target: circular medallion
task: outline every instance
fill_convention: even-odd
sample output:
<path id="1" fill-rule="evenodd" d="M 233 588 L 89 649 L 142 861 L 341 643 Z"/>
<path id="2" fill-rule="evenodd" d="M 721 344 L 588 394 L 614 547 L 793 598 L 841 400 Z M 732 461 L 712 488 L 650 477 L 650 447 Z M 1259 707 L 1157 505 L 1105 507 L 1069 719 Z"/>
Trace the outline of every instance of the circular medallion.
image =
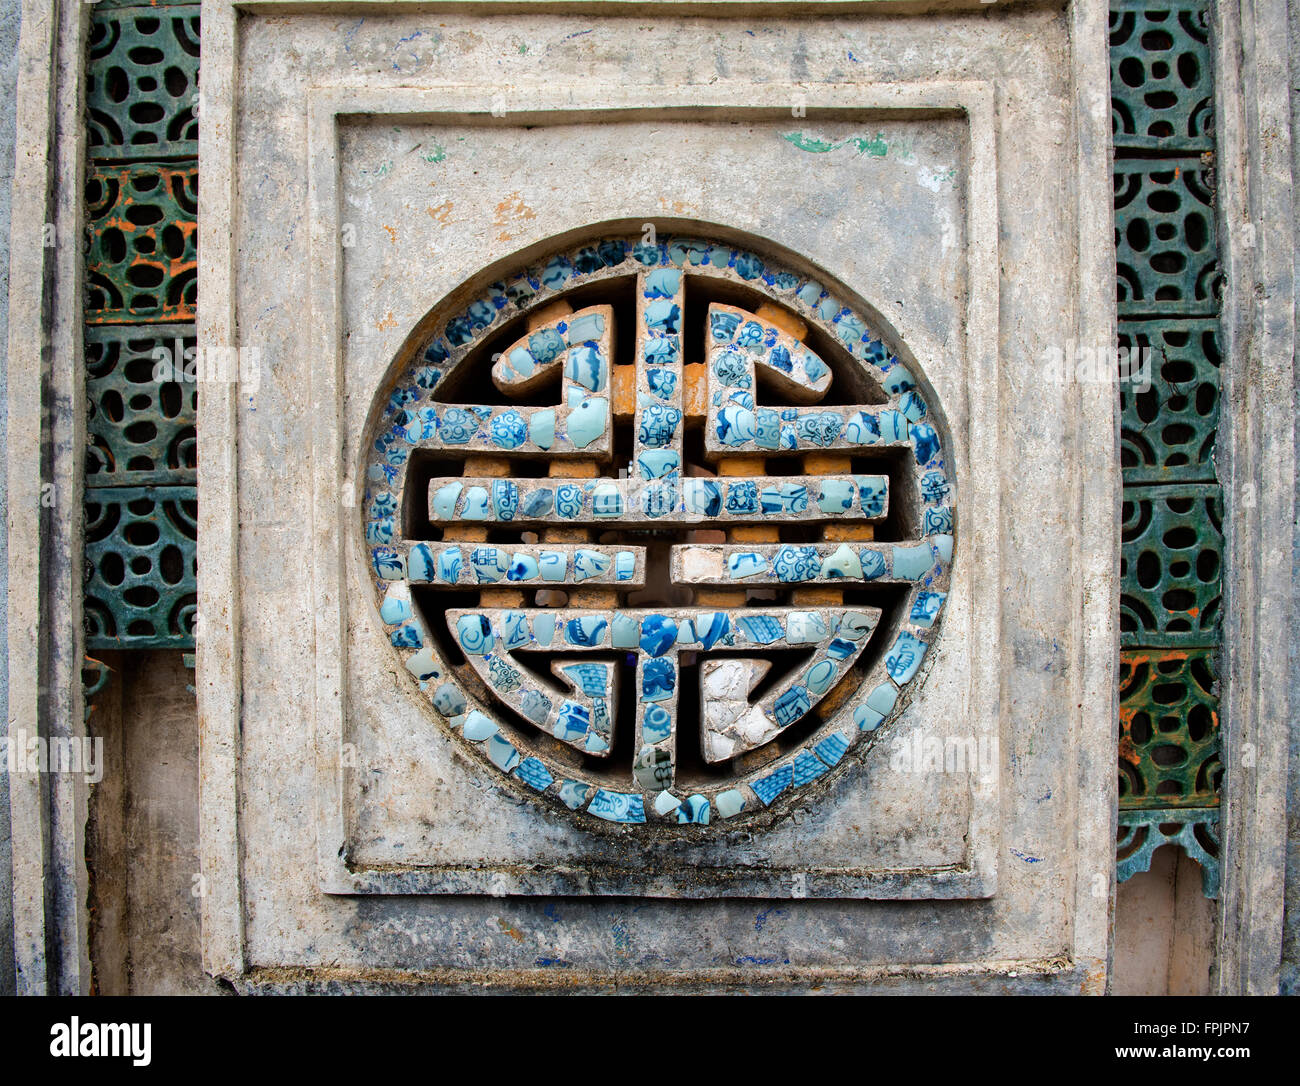
<path id="1" fill-rule="evenodd" d="M 858 762 L 858 751 L 906 704 L 935 642 L 953 558 L 954 492 L 938 407 L 899 352 L 832 284 L 782 265 L 780 257 L 701 237 L 611 236 L 552 253 L 430 312 L 395 364 L 372 410 L 366 438 L 361 529 L 380 619 L 421 699 L 501 781 L 595 828 L 613 823 L 686 836 L 760 822 L 790 803 L 808 801 Z"/>

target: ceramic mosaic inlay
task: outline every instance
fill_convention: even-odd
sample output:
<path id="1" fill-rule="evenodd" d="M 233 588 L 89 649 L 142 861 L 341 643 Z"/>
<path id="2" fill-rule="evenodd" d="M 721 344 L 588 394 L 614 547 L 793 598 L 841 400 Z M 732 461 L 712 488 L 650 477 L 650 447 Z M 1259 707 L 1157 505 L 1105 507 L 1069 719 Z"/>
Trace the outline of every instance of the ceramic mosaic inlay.
<path id="1" fill-rule="evenodd" d="M 423 322 L 423 338 L 409 340 L 371 414 L 364 455 L 360 532 L 384 634 L 437 716 L 505 782 L 585 822 L 693 828 L 737 824 L 831 786 L 905 707 L 933 657 L 954 554 L 956 495 L 939 412 L 913 364 L 833 288 L 754 253 L 702 238 L 610 238 L 547 257 Z"/>

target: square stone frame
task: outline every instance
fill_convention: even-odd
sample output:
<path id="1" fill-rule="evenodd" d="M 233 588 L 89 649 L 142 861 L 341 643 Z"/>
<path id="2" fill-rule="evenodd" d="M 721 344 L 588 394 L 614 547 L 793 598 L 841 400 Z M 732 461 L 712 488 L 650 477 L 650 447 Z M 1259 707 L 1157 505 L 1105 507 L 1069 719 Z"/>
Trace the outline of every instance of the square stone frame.
<path id="1" fill-rule="evenodd" d="M 315 88 L 307 103 L 309 160 L 308 199 L 311 235 L 310 308 L 314 357 L 330 361 L 313 369 L 309 399 L 313 428 L 312 582 L 315 588 L 315 746 L 319 888 L 328 893 L 608 894 L 671 897 L 681 892 L 681 874 L 673 869 L 652 877 L 625 868 L 520 870 L 518 864 L 426 865 L 407 862 L 364 867 L 348 861 L 347 793 L 339 753 L 347 739 L 348 681 L 344 632 L 349 619 L 344 550 L 355 533 L 352 511 L 338 497 L 356 486 L 343 459 L 342 298 L 339 130 L 351 118 L 377 124 L 419 123 L 472 124 L 490 117 L 494 88 L 441 86 L 435 90 L 404 89 L 396 103 L 390 90 Z M 703 101 L 701 89 L 585 83 L 541 95 L 531 91 L 527 110 L 498 109 L 493 121 L 532 126 L 644 120 L 771 120 L 788 114 L 790 101 L 800 94 L 810 123 L 825 115 L 856 120 L 959 119 L 967 125 L 969 187 L 967 194 L 967 296 L 961 386 L 944 390 L 965 400 L 968 430 L 951 438 L 956 479 L 971 479 L 971 464 L 996 462 L 1000 408 L 998 365 L 998 227 L 994 89 L 982 82 L 877 85 L 805 87 L 775 82 L 710 88 Z M 830 866 L 694 869 L 691 893 L 701 897 L 921 899 L 982 898 L 996 893 L 1001 775 L 984 780 L 971 773 L 964 864 L 889 868 Z M 954 566 L 950 595 L 969 602 L 945 620 L 945 636 L 977 645 L 977 631 L 1001 627 L 1001 580 L 996 547 L 1001 510 L 1001 479 L 998 475 L 963 491 L 961 561 Z M 1004 750 L 1006 711 L 1000 704 L 997 655 L 970 655 L 970 670 L 954 712 L 962 718 L 986 722 Z M 898 311 L 887 316 L 926 374 L 935 379 L 927 364 L 942 348 Z M 976 570 L 994 571 L 978 580 Z"/>
<path id="2" fill-rule="evenodd" d="M 204 877 L 203 942 L 205 969 L 217 975 L 245 974 L 239 826 L 241 706 L 236 387 L 214 384 L 205 388 L 200 407 L 200 612 L 204 621 L 197 654 L 201 741 L 201 866 Z M 1117 632 L 1118 492 L 1117 441 L 1092 453 L 1095 470 L 1077 472 L 1071 483 L 1079 508 L 1097 512 L 1082 519 L 1073 545 L 1074 605 L 1067 619 L 1079 656 L 1073 672 L 1071 746 L 1063 753 L 1077 768 L 1073 960 L 1095 982 L 1109 958 L 1109 906 L 1113 898 L 1115 676 Z M 200 154 L 204 183 L 200 237 L 200 343 L 206 348 L 236 347 L 235 276 L 237 33 L 240 12 L 285 15 L 371 8 L 354 0 L 203 0 L 203 119 Z M 342 549 L 337 481 L 342 476 L 337 428 L 316 434 L 313 473 L 317 513 L 326 486 L 330 512 L 311 525 L 316 582 L 318 866 L 323 891 L 356 894 L 356 878 L 337 859 L 344 832 L 338 751 L 343 725 L 342 655 L 343 607 Z M 1105 6 L 1096 0 L 1076 0 L 1070 10 L 1077 137 L 1078 341 L 1107 343 L 1114 339 L 1113 250 L 1110 240 L 1109 127 Z M 339 318 L 335 123 L 340 113 L 394 115 L 390 97 L 357 90 L 314 93 L 310 103 L 312 250 L 311 302 L 319 356 L 330 363 L 314 373 L 309 402 L 317 419 L 335 420 L 341 382 Z M 931 84 L 841 88 L 823 84 L 711 88 L 716 110 L 788 108 L 793 92 L 804 95 L 811 111 L 848 108 L 913 116 L 957 113 L 992 132 L 995 99 L 989 84 Z M 999 268 L 993 163 L 975 164 L 993 146 L 971 138 L 971 186 L 987 185 L 988 202 L 970 199 L 968 251 L 991 253 L 982 268 L 970 266 L 972 329 L 990 329 L 984 360 L 968 347 L 968 373 L 978 368 L 981 388 L 996 390 Z M 974 0 L 940 0 L 930 3 L 667 3 L 656 8 L 666 14 L 751 15 L 869 11 L 874 14 L 981 8 Z M 488 114 L 489 89 L 441 88 L 408 93 L 401 115 L 412 121 L 448 113 Z M 972 847 L 971 884 L 965 893 L 885 895 L 967 897 L 993 893 L 1000 804 L 986 799 L 974 809 L 988 817 Z M 469 4 L 416 1 L 381 5 L 388 11 L 473 10 L 491 14 L 582 9 L 589 14 L 628 12 L 639 5 L 502 2 Z M 1114 379 L 1076 389 L 1081 453 L 1087 433 L 1118 433 Z M 1001 505 L 995 499 L 969 532 L 966 568 L 997 567 Z M 992 659 L 974 665 L 975 704 L 998 708 L 1001 674 Z M 997 448 L 997 416 L 990 427 L 972 417 L 969 446 L 971 458 Z M 975 587 L 974 606 L 996 616 L 1001 588 L 995 578 Z M 556 96 L 552 124 L 580 111 L 587 93 Z M 660 86 L 645 103 L 656 113 L 689 107 Z M 600 109 L 626 99 L 635 87 L 604 88 Z M 700 109 L 699 88 L 692 88 L 689 108 Z M 1096 885 L 1097 871 L 1111 871 L 1107 886 Z M 398 881 L 386 891 L 411 892 Z"/>

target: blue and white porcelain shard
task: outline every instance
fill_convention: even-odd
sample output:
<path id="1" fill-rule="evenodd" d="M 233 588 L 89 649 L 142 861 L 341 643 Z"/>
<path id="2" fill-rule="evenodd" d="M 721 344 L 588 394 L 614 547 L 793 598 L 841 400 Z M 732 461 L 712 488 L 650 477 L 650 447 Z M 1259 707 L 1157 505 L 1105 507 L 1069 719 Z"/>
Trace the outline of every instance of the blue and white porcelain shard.
<path id="1" fill-rule="evenodd" d="M 516 552 L 511 559 L 507 574 L 507 579 L 516 582 L 526 582 L 538 579 L 540 571 L 537 559 L 531 555 L 523 552 Z"/>
<path id="2" fill-rule="evenodd" d="M 682 801 L 667 790 L 660 792 L 655 798 L 653 804 L 656 814 L 665 817 L 681 807 Z"/>
<path id="3" fill-rule="evenodd" d="M 614 483 L 604 483 L 595 487 L 592 492 L 592 513 L 594 517 L 611 519 L 621 517 L 623 513 L 623 497 L 619 486 Z"/>
<path id="4" fill-rule="evenodd" d="M 566 519 L 575 519 L 581 512 L 584 501 L 584 494 L 581 486 L 573 484 L 565 484 L 558 487 L 555 493 L 555 507 L 558 515 Z"/>
<path id="5" fill-rule="evenodd" d="M 555 443 L 556 412 L 552 409 L 536 410 L 530 417 L 528 427 L 528 440 L 543 450 L 550 450 Z"/>
<path id="6" fill-rule="evenodd" d="M 844 661 L 856 653 L 857 647 L 854 642 L 837 636 L 830 641 L 826 648 L 828 657 L 836 661 Z"/>
<path id="7" fill-rule="evenodd" d="M 475 710 L 470 712 L 464 726 L 463 733 L 466 739 L 478 742 L 484 741 L 499 731 L 498 725 L 487 716 Z"/>
<path id="8" fill-rule="evenodd" d="M 645 742 L 650 744 L 662 742 L 669 738 L 672 732 L 672 722 L 670 714 L 663 706 L 655 704 L 649 704 L 645 711 L 642 728 L 642 735 Z"/>
<path id="9" fill-rule="evenodd" d="M 566 742 L 573 742 L 585 738 L 590 729 L 590 710 L 585 706 L 577 702 L 567 700 L 561 703 L 553 730 L 555 737 Z"/>
<path id="10" fill-rule="evenodd" d="M 673 440 L 676 429 L 682 419 L 682 412 L 679 408 L 657 403 L 652 403 L 642 409 L 637 437 L 639 442 L 647 448 L 660 448 L 670 445 Z"/>
<path id="11" fill-rule="evenodd" d="M 795 611 L 787 615 L 787 627 L 786 640 L 791 644 L 817 643 L 826 638 L 828 631 L 825 621 L 820 613 L 809 611 Z"/>
<path id="12" fill-rule="evenodd" d="M 677 635 L 677 627 L 675 621 L 670 617 L 654 613 L 642 619 L 641 627 L 642 633 L 640 644 L 642 649 L 652 657 L 662 656 L 674 645 Z"/>
<path id="13" fill-rule="evenodd" d="M 433 693 L 432 702 L 435 709 L 445 717 L 451 718 L 465 712 L 467 702 L 462 692 L 454 685 L 450 683 L 444 683 Z"/>
<path id="14" fill-rule="evenodd" d="M 721 492 L 718 483 L 712 480 L 699 478 L 689 478 L 682 483 L 683 503 L 686 512 L 701 516 L 716 517 L 722 508 Z"/>
<path id="15" fill-rule="evenodd" d="M 441 583 L 454 584 L 458 582 L 463 564 L 462 554 L 459 548 L 454 547 L 443 550 L 438 554 L 436 576 Z"/>
<path id="16" fill-rule="evenodd" d="M 553 706 L 552 701 L 538 690 L 534 689 L 525 689 L 520 696 L 521 707 L 524 715 L 537 724 L 543 723 L 548 717 Z"/>
<path id="17" fill-rule="evenodd" d="M 677 809 L 677 822 L 685 824 L 693 824 L 706 825 L 710 823 L 711 809 L 708 799 L 702 795 L 692 794 Z"/>
<path id="18" fill-rule="evenodd" d="M 734 514 L 750 514 L 758 512 L 759 508 L 758 487 L 753 481 L 741 481 L 728 484 L 725 506 L 726 512 Z"/>
<path id="19" fill-rule="evenodd" d="M 807 546 L 797 546 L 785 545 L 780 548 L 773 559 L 773 568 L 778 579 L 783 582 L 796 582 L 810 580 L 820 576 L 822 563 L 815 547 Z"/>
<path id="20" fill-rule="evenodd" d="M 825 479 L 821 484 L 818 504 L 821 511 L 827 514 L 842 514 L 848 512 L 852 507 L 855 488 L 853 484 L 845 480 L 837 479 Z"/>
<path id="21" fill-rule="evenodd" d="M 436 520 L 451 521 L 454 517 L 457 503 L 463 490 L 463 484 L 459 482 L 453 482 L 440 487 L 435 493 L 431 503 L 434 516 Z"/>
<path id="22" fill-rule="evenodd" d="M 551 329 L 543 329 L 529 336 L 528 348 L 539 364 L 546 365 L 558 358 L 565 349 L 565 341 L 558 331 Z"/>
<path id="23" fill-rule="evenodd" d="M 599 340 L 605 329 L 605 317 L 600 313 L 588 313 L 576 317 L 569 322 L 566 332 L 567 341 L 572 345 L 584 344 Z"/>
<path id="24" fill-rule="evenodd" d="M 512 409 L 493 416 L 489 425 L 489 432 L 493 445 L 506 450 L 513 450 L 522 445 L 527 438 L 528 424 L 520 412 Z"/>
<path id="25" fill-rule="evenodd" d="M 416 583 L 428 583 L 435 579 L 437 568 L 433 553 L 428 544 L 416 543 L 410 549 L 407 556 L 407 580 Z"/>
<path id="26" fill-rule="evenodd" d="M 783 638 L 785 631 L 779 620 L 769 615 L 762 615 L 744 614 L 737 618 L 738 626 L 747 639 L 754 643 L 765 645 L 771 644 Z"/>
<path id="27" fill-rule="evenodd" d="M 720 612 L 698 614 L 693 620 L 695 635 L 694 640 L 698 641 L 704 651 L 708 651 L 718 644 L 732 644 L 732 639 L 730 621 L 726 613 Z"/>
<path id="28" fill-rule="evenodd" d="M 635 649 L 638 645 L 640 634 L 640 625 L 635 617 L 621 614 L 615 614 L 612 621 L 611 642 L 614 648 Z"/>
<path id="29" fill-rule="evenodd" d="M 484 655 L 492 650 L 495 640 L 489 619 L 485 615 L 475 614 L 466 614 L 457 620 L 457 638 L 463 650 L 470 655 Z"/>
<path id="30" fill-rule="evenodd" d="M 470 553 L 470 563 L 479 584 L 493 584 L 503 579 L 511 568 L 508 553 L 502 548 L 487 546 L 476 546 Z"/>
<path id="31" fill-rule="evenodd" d="M 773 703 L 773 714 L 778 727 L 785 727 L 802 718 L 811 708 L 809 691 L 801 685 L 795 685 L 782 692 Z"/>
<path id="32" fill-rule="evenodd" d="M 646 374 L 647 386 L 651 392 L 663 400 L 671 399 L 675 392 L 677 381 L 677 374 L 672 370 L 657 368 L 650 368 Z M 659 340 L 651 343 L 647 348 L 647 355 L 651 354 L 653 348 L 658 348 L 652 353 L 659 354 L 676 354 L 667 349 L 672 346 L 669 341 Z M 670 357 L 659 361 L 672 361 Z M 647 357 L 647 362 L 655 360 Z"/>
<path id="33" fill-rule="evenodd" d="M 929 572 L 934 563 L 934 554 L 927 542 L 916 546 L 908 547 L 893 546 L 892 551 L 892 565 L 895 578 L 918 581 Z"/>
<path id="34" fill-rule="evenodd" d="M 599 350 L 593 346 L 582 346 L 570 349 L 565 368 L 565 376 L 593 393 L 604 391 L 606 382 L 606 368 Z"/>
<path id="35" fill-rule="evenodd" d="M 873 627 L 873 623 L 868 615 L 854 611 L 849 611 L 842 616 L 839 622 L 837 631 L 840 636 L 858 642 L 868 635 Z"/>
<path id="36" fill-rule="evenodd" d="M 642 662 L 641 666 L 642 700 L 649 702 L 664 700 L 672 697 L 675 690 L 675 668 L 673 663 L 666 659 L 649 659 Z"/>
<path id="37" fill-rule="evenodd" d="M 637 456 L 636 463 L 642 479 L 647 480 L 653 480 L 661 478 L 680 467 L 680 459 L 677 453 L 671 450 L 650 449 Z"/>
<path id="38" fill-rule="evenodd" d="M 406 670 L 422 683 L 443 678 L 443 673 L 438 661 L 434 659 L 432 645 L 427 644 L 405 661 Z"/>
<path id="39" fill-rule="evenodd" d="M 574 580 L 578 582 L 605 575 L 611 566 L 611 558 L 607 555 L 597 551 L 583 549 L 575 552 L 573 564 L 574 568 Z"/>
<path id="40" fill-rule="evenodd" d="M 831 686 L 836 676 L 836 668 L 832 660 L 826 659 L 816 663 L 805 674 L 804 681 L 810 695 L 819 696 L 825 693 Z"/>
<path id="41" fill-rule="evenodd" d="M 608 628 L 607 620 L 597 615 L 588 615 L 568 620 L 565 626 L 565 636 L 570 644 L 583 647 L 594 647 L 600 645 L 603 641 Z"/>
<path id="42" fill-rule="evenodd" d="M 926 508 L 924 512 L 922 527 L 922 534 L 927 536 L 947 533 L 951 533 L 953 525 L 951 509 L 946 506 Z"/>
<path id="43" fill-rule="evenodd" d="M 734 817 L 743 811 L 745 804 L 744 794 L 739 789 L 727 789 L 715 796 L 715 805 L 719 816 L 725 819 Z"/>
<path id="44" fill-rule="evenodd" d="M 901 631 L 886 658 L 886 668 L 891 678 L 899 685 L 905 684 L 917 673 L 928 646 L 909 632 Z"/>
<path id="45" fill-rule="evenodd" d="M 842 544 L 822 562 L 821 573 L 827 579 L 847 579 L 858 580 L 863 578 L 863 572 L 859 556 L 846 544 Z"/>
<path id="46" fill-rule="evenodd" d="M 484 745 L 488 758 L 501 770 L 508 773 L 520 763 L 520 756 L 516 748 L 505 740 L 499 734 L 490 737 Z"/>
<path id="47" fill-rule="evenodd" d="M 793 776 L 793 771 L 789 765 L 785 765 L 769 775 L 754 782 L 751 787 L 754 792 L 765 805 L 769 805 L 781 794 L 791 787 Z"/>
<path id="48" fill-rule="evenodd" d="M 884 555 L 880 551 L 865 549 L 860 552 L 860 561 L 863 580 L 873 580 L 886 575 L 888 571 Z"/>
<path id="49" fill-rule="evenodd" d="M 389 586 L 380 609 L 381 620 L 387 625 L 395 625 L 405 621 L 411 617 L 413 613 L 410 600 L 410 593 L 406 586 L 400 583 L 394 583 Z"/>
<path id="50" fill-rule="evenodd" d="M 501 620 L 501 635 L 504 648 L 508 651 L 512 651 L 530 643 L 532 639 L 526 615 L 521 611 L 510 611 L 503 614 Z"/>
<path id="51" fill-rule="evenodd" d="M 488 519 L 489 511 L 489 496 L 486 488 L 479 486 L 472 486 L 467 489 L 460 519 L 479 521 Z"/>
<path id="52" fill-rule="evenodd" d="M 828 771 L 828 766 L 817 758 L 811 753 L 805 750 L 798 754 L 791 766 L 793 786 L 797 788 L 808 784 Z"/>
<path id="53" fill-rule="evenodd" d="M 639 794 L 616 793 L 605 789 L 599 789 L 593 797 L 588 807 L 588 813 L 612 822 L 627 823 L 644 823 L 646 819 L 644 810 L 643 797 Z"/>
<path id="54" fill-rule="evenodd" d="M 768 564 L 766 559 L 763 555 L 753 552 L 733 552 L 727 556 L 727 568 L 728 576 L 735 579 L 742 579 L 765 572 Z"/>
<path id="55" fill-rule="evenodd" d="M 535 757 L 529 757 L 521 762 L 516 771 L 518 777 L 531 787 L 540 792 L 545 791 L 555 779 L 541 761 Z"/>
<path id="56" fill-rule="evenodd" d="M 757 421 L 754 411 L 734 404 L 721 407 L 715 418 L 714 423 L 717 440 L 721 443 L 730 447 L 738 447 L 755 440 L 757 433 Z"/>
<path id="57" fill-rule="evenodd" d="M 908 619 L 917 625 L 929 627 L 933 625 L 945 598 L 945 593 L 923 591 L 917 593 Z"/>
<path id="58" fill-rule="evenodd" d="M 839 733 L 832 733 L 813 746 L 814 753 L 828 766 L 833 767 L 841 761 L 849 745 L 847 740 Z"/>
<path id="59" fill-rule="evenodd" d="M 569 413 L 566 424 L 568 438 L 576 448 L 586 448 L 596 442 L 605 432 L 608 424 L 609 410 L 609 401 L 602 397 L 588 397 L 583 399 Z"/>
<path id="60" fill-rule="evenodd" d="M 563 582 L 566 578 L 568 566 L 568 556 L 562 552 L 548 551 L 541 551 L 538 557 L 538 564 L 541 576 L 544 581 L 555 583 Z"/>

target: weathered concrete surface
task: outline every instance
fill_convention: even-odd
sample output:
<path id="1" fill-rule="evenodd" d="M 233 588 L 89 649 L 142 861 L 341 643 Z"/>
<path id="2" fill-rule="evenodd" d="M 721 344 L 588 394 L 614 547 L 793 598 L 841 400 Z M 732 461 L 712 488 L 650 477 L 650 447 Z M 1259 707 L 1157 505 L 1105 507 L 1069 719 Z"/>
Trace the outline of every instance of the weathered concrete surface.
<path id="1" fill-rule="evenodd" d="M 202 970 L 199 933 L 201 886 L 198 875 L 198 724 L 193 694 L 188 689 L 193 677 L 178 651 L 101 654 L 114 672 L 107 687 L 97 696 L 88 731 L 104 740 L 105 762 L 102 782 L 92 787 L 87 837 L 91 884 L 91 953 L 97 994 L 209 994 L 220 989 Z"/>
<path id="2" fill-rule="evenodd" d="M 1179 850 L 1168 846 L 1155 851 L 1151 869 L 1134 876 L 1118 886 L 1114 919 L 1116 936 L 1110 993 L 1116 995 L 1207 995 L 1212 993 L 1217 902 L 1203 896 L 1200 867 Z"/>
<path id="3" fill-rule="evenodd" d="M 957 14 L 939 31 L 930 19 L 727 20 L 427 17 L 287 16 L 241 22 L 239 109 L 224 100 L 234 28 L 213 4 L 205 25 L 204 198 L 201 339 L 227 343 L 237 318 L 244 345 L 262 347 L 267 364 L 255 395 L 203 397 L 204 552 L 200 575 L 207 631 L 199 663 L 204 735 L 204 856 L 216 899 L 235 909 L 205 908 L 208 961 L 237 977 L 246 959 L 250 986 L 382 986 L 387 983 L 605 986 L 630 980 L 701 987 L 810 985 L 1101 990 L 1107 974 L 1106 913 L 1112 869 L 1114 669 L 1114 388 L 1044 387 L 1036 363 L 1051 346 L 1082 335 L 1110 343 L 1104 10 L 1091 4 L 1086 18 L 1032 7 Z M 934 80 L 992 83 L 996 110 L 997 197 L 1015 211 L 999 217 L 998 240 L 965 260 L 1001 271 L 996 361 L 1001 371 L 1002 412 L 947 398 L 1006 442 L 979 464 L 1014 481 L 995 540 L 1006 587 L 1002 620 L 983 643 L 1002 683 L 1004 773 L 998 895 L 985 901 L 731 901 L 322 895 L 314 877 L 317 764 L 306 722 L 323 674 L 300 636 L 323 603 L 293 555 L 306 554 L 312 513 L 306 489 L 285 484 L 313 454 L 303 404 L 327 356 L 302 347 L 303 301 L 313 290 L 306 178 L 323 164 L 306 153 L 309 88 L 355 86 L 397 100 L 403 87 L 478 86 L 484 103 L 420 187 L 358 194 L 358 211 L 394 233 L 369 235 L 340 278 L 351 331 L 366 334 L 344 361 L 346 374 L 376 380 L 414 319 L 471 272 L 568 227 L 641 215 L 729 222 L 805 253 L 860 292 L 943 342 L 959 334 L 954 307 L 927 275 L 933 253 L 900 254 L 906 215 L 880 216 L 882 239 L 861 230 L 867 214 L 835 205 L 836 187 L 796 200 L 778 170 L 685 186 L 708 163 L 672 161 L 671 181 L 657 185 L 648 162 L 620 187 L 620 158 L 637 148 L 612 126 L 587 126 L 571 152 L 587 165 L 587 182 L 548 189 L 544 170 L 502 175 L 502 155 L 514 143 L 485 117 L 492 91 L 505 87 L 522 102 L 569 82 L 709 95 L 776 80 L 817 88 Z M 389 672 L 343 675 L 379 735 L 366 767 L 394 814 L 408 819 L 442 775 L 454 780 L 457 821 L 479 809 L 512 818 L 494 785 L 458 762 L 414 702 L 396 697 Z M 465 170 L 480 169 L 479 194 L 448 207 L 445 231 L 434 213 Z M 392 261 L 388 249 L 413 232 L 439 240 L 415 260 Z M 237 132 L 238 205 L 227 214 L 230 150 L 218 138 Z M 386 138 L 392 124 L 359 122 L 358 146 Z M 366 658 L 375 644 L 350 617 L 349 644 Z M 367 327 L 358 318 L 387 297 L 394 317 Z M 420 847 L 465 848 L 454 836 L 439 840 L 436 823 Z M 908 793 L 906 818 L 928 809 L 923 790 Z M 395 852 L 408 831 L 388 828 L 383 846 Z M 237 430 L 237 504 L 228 504 Z M 1088 59 L 1073 83 L 1071 42 Z M 916 165 L 894 160 L 883 168 L 914 178 Z M 245 574 L 221 594 L 236 555 Z M 871 253 L 882 245 L 901 257 L 878 265 Z M 367 391 L 348 389 L 350 421 Z M 349 792 L 349 807 L 366 802 L 373 788 Z M 233 757 L 240 759 L 237 837 Z M 226 295 L 236 253 L 236 296 Z M 510 194 L 526 187 L 524 214 Z M 818 207 L 835 225 L 819 232 Z M 943 719 L 934 699 L 925 717 Z"/>
<path id="4" fill-rule="evenodd" d="M 1285 994 L 1300 995 L 1300 723 L 1293 718 L 1290 722 L 1289 770 L 1287 786 L 1287 840 L 1286 877 L 1280 990 Z M 1300 5 L 1291 0 L 1288 7 L 1291 126 L 1292 179 L 1300 179 L 1300 141 L 1293 137 L 1300 128 Z M 1295 519 L 1292 533 L 1292 632 L 1288 652 L 1290 705 L 1300 707 L 1300 519 Z M 1300 448 L 1300 379 L 1294 385 L 1292 442 Z M 1293 253 L 1300 253 L 1300 216 L 1294 216 L 1291 231 Z M 1295 508 L 1300 510 L 1300 473 L 1296 473 Z"/>
<path id="5" fill-rule="evenodd" d="M 1225 360 L 1224 399 L 1217 460 L 1225 495 L 1225 600 L 1223 709 L 1225 722 L 1224 859 L 1218 988 L 1225 993 L 1272 994 L 1295 985 L 1300 866 L 1298 859 L 1297 718 L 1297 631 L 1300 627 L 1296 555 L 1297 465 L 1296 434 L 1297 383 L 1296 176 L 1293 89 L 1296 79 L 1293 5 L 1236 0 L 1214 6 L 1221 250 L 1226 278 L 1222 315 Z"/>
<path id="6" fill-rule="evenodd" d="M 0 396 L 7 400 L 7 363 L 9 271 L 10 201 L 15 149 L 15 112 L 7 108 L 0 110 Z M 15 987 L 13 927 L 12 863 L 7 762 L 0 760 L 0 995 L 14 994 Z M 0 0 L 0 101 L 11 102 L 15 100 L 20 20 L 20 0 Z M 0 534 L 0 608 L 7 611 L 8 585 L 7 533 Z M 0 671 L 0 708 L 6 721 L 8 716 L 8 667 Z M 7 459 L 7 412 L 0 412 L 0 460 Z M 0 478 L 0 523 L 8 523 L 7 487 Z M 0 623 L 0 658 L 8 658 L 8 623 Z"/>

